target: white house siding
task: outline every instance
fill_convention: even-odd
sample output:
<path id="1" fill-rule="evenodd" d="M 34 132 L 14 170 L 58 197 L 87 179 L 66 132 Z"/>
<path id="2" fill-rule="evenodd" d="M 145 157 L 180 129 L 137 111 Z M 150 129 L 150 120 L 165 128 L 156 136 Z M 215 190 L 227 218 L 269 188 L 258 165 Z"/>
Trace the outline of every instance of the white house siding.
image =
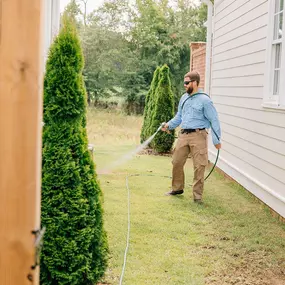
<path id="1" fill-rule="evenodd" d="M 218 111 L 222 129 L 222 147 L 218 167 L 237 181 L 256 196 L 285 218 L 285 112 L 272 109 L 266 109 L 262 108 L 263 94 L 263 89 L 265 77 L 266 44 L 268 16 L 268 1 L 260 0 L 221 0 L 215 2 L 215 13 L 213 23 L 213 46 L 211 80 L 211 96 Z M 216 149 L 210 146 L 210 160 L 215 161 Z"/>
<path id="2" fill-rule="evenodd" d="M 59 31 L 60 15 L 60 0 L 45 0 L 43 1 L 44 9 L 44 57 L 44 62 L 46 61 L 48 54 L 49 49 L 54 37 L 58 32 Z"/>

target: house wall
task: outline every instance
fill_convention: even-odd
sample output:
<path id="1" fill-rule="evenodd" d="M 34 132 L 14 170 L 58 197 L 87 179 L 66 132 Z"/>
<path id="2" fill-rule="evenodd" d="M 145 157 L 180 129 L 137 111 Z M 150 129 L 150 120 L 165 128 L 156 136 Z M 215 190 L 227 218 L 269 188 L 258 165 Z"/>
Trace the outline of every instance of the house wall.
<path id="1" fill-rule="evenodd" d="M 199 83 L 200 88 L 204 89 L 205 83 L 205 75 L 206 55 L 206 43 L 204 42 L 194 42 L 190 44 L 190 71 L 195 71 L 199 72 L 200 76 L 200 85 Z"/>
<path id="2" fill-rule="evenodd" d="M 54 36 L 58 33 L 59 29 L 60 19 L 60 0 L 44 0 L 44 59 L 43 59 L 45 63 L 48 55 L 49 48 L 53 40 Z"/>
<path id="3" fill-rule="evenodd" d="M 222 148 L 218 167 L 228 174 L 283 217 L 285 217 L 285 111 L 262 108 L 265 76 L 266 44 L 268 16 L 268 1 L 260 0 L 221 0 L 215 2 L 215 14 L 213 22 L 213 40 L 211 82 L 211 89 L 210 94 L 219 114 L 222 131 Z M 214 162 L 216 151 L 211 145 L 210 154 L 210 160 Z"/>

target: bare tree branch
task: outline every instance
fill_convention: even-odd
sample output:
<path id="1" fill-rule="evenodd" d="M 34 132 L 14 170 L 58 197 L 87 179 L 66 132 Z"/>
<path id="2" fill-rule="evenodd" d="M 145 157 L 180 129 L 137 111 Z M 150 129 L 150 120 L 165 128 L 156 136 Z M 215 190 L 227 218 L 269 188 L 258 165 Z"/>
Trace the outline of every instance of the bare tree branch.
<path id="1" fill-rule="evenodd" d="M 80 0 L 80 2 L 82 2 L 84 6 L 83 17 L 84 25 L 86 28 L 87 24 L 87 6 L 88 0 Z"/>

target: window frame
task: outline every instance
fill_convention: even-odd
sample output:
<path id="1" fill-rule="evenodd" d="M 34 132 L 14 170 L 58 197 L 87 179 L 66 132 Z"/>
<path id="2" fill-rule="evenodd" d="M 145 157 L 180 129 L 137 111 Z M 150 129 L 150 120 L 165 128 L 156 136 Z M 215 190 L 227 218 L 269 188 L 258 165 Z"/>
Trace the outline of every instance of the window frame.
<path id="1" fill-rule="evenodd" d="M 283 0 L 283 11 L 282 34 L 282 38 L 274 40 L 275 30 L 275 24 L 274 26 L 275 19 L 275 15 L 279 13 L 280 16 L 280 11 L 276 13 L 275 8 L 276 2 L 281 0 L 268 0 L 269 5 L 268 14 L 269 18 L 267 36 L 267 49 L 265 69 L 264 91 L 263 98 L 263 102 L 262 106 L 266 108 L 283 109 L 285 110 L 285 34 L 284 36 L 285 28 L 285 21 L 284 17 L 285 11 L 284 2 L 285 0 Z M 279 77 L 279 95 L 273 95 L 274 80 L 275 64 L 275 55 L 274 48 L 279 44 L 281 44 L 281 57 Z"/>

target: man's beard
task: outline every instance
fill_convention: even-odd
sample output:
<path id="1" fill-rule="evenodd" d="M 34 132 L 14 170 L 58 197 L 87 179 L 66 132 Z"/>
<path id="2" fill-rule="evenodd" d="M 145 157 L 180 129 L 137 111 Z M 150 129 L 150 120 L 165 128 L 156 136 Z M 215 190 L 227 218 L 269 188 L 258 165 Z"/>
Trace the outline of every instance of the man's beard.
<path id="1" fill-rule="evenodd" d="M 192 94 L 193 90 L 193 87 L 191 86 L 190 85 L 187 89 L 187 93 L 190 94 Z"/>

